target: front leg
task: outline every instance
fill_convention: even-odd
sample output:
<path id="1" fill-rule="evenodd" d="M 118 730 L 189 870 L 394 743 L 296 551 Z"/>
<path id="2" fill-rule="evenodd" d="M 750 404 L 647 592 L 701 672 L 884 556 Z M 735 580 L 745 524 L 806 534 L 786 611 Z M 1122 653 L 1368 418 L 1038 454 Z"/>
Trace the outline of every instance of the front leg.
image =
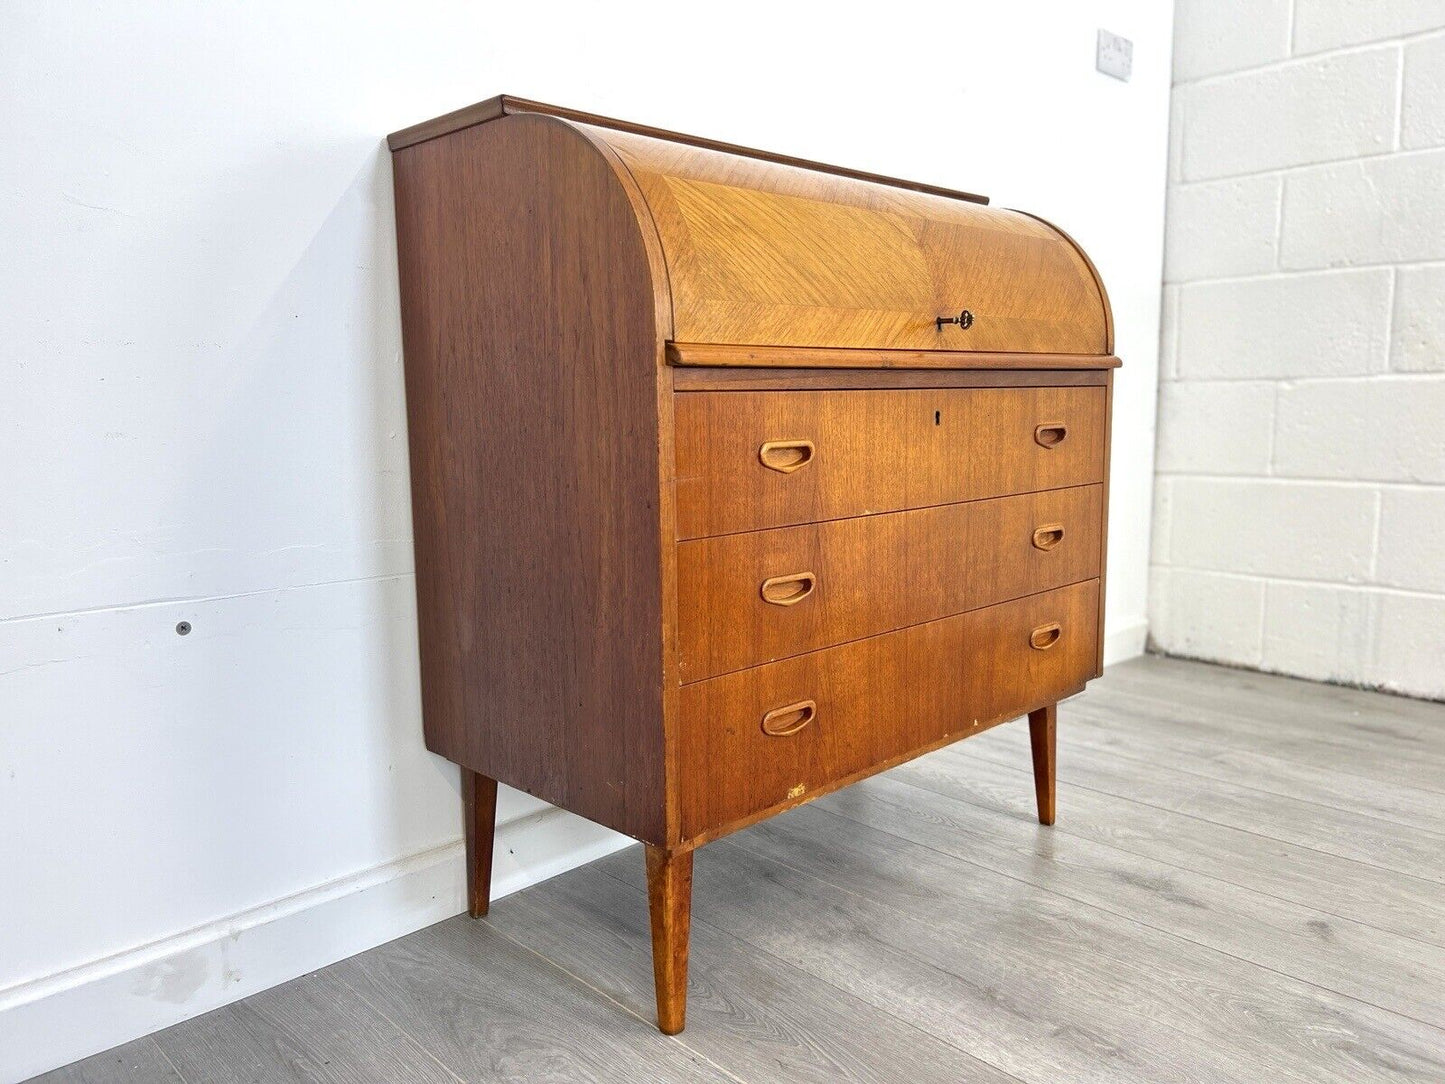
<path id="1" fill-rule="evenodd" d="M 664 1034 L 673 1035 L 682 1031 L 685 1023 L 693 856 L 693 850 L 671 852 L 648 844 L 645 848 L 658 1026 Z"/>
<path id="2" fill-rule="evenodd" d="M 1033 769 L 1039 821 L 1045 825 L 1053 825 L 1055 821 L 1056 769 L 1056 725 L 1057 703 L 1045 706 L 1029 713 L 1029 722 Z"/>

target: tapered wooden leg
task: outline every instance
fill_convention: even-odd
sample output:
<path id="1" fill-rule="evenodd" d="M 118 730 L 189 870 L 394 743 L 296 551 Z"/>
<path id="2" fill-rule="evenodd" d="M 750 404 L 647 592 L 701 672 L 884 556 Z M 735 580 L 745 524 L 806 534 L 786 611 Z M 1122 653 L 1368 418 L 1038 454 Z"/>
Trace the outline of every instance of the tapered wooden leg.
<path id="1" fill-rule="evenodd" d="M 1033 771 L 1035 783 L 1039 823 L 1052 826 L 1055 821 L 1056 729 L 1057 704 L 1050 704 L 1029 713 L 1029 721 Z"/>
<path id="2" fill-rule="evenodd" d="M 662 848 L 647 845 L 646 860 L 658 1025 L 663 1034 L 673 1035 L 682 1031 L 685 1023 L 693 856 L 693 851 L 669 852 Z"/>
<path id="3" fill-rule="evenodd" d="M 469 913 L 474 919 L 488 914 L 493 853 L 497 784 L 495 779 L 461 768 L 466 850 L 467 899 Z"/>

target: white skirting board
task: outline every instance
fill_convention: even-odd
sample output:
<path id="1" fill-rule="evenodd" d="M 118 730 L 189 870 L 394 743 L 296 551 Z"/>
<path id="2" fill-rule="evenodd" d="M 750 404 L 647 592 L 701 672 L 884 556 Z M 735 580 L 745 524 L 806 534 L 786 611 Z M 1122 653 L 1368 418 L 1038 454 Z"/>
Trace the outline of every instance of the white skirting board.
<path id="1" fill-rule="evenodd" d="M 458 840 L 77 968 L 0 991 L 0 1081 L 10 1084 L 159 1030 L 351 956 L 461 912 L 465 907 L 463 850 Z M 499 826 L 494 851 L 494 900 L 630 845 L 630 839 L 551 807 Z M 1104 661 L 1108 666 L 1142 654 L 1147 633 L 1146 621 L 1138 619 L 1107 631 Z"/>
<path id="2" fill-rule="evenodd" d="M 154 943 L 0 992 L 0 1080 L 10 1084 L 156 1031 L 292 979 L 459 913 L 465 908 L 463 846 L 457 842 L 376 867 Z M 493 898 L 499 898 L 627 846 L 632 840 L 558 809 L 549 808 L 499 827 L 495 843 Z"/>

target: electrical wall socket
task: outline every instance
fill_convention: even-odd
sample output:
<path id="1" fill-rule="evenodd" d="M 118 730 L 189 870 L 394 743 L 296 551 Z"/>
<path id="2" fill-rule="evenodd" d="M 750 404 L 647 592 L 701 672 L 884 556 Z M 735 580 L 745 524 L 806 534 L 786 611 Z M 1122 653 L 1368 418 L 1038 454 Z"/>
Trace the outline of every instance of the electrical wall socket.
<path id="1" fill-rule="evenodd" d="M 1123 81 L 1129 81 L 1132 68 L 1132 43 L 1129 39 L 1100 28 L 1097 35 L 1096 60 L 1096 67 L 1099 72 Z"/>

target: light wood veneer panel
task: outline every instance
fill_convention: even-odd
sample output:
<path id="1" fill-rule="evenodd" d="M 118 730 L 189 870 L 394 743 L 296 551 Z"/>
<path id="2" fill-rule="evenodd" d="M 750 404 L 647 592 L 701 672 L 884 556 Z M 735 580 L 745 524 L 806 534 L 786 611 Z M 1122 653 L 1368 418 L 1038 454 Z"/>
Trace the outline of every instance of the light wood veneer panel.
<path id="1" fill-rule="evenodd" d="M 1087 257 L 1064 233 L 1028 214 L 613 129 L 580 125 L 612 147 L 637 181 L 657 229 L 667 261 L 676 340 L 684 343 L 1107 355 L 1111 351 L 1109 306 Z M 955 317 L 967 309 L 969 324 L 937 324 L 938 317 Z"/>

